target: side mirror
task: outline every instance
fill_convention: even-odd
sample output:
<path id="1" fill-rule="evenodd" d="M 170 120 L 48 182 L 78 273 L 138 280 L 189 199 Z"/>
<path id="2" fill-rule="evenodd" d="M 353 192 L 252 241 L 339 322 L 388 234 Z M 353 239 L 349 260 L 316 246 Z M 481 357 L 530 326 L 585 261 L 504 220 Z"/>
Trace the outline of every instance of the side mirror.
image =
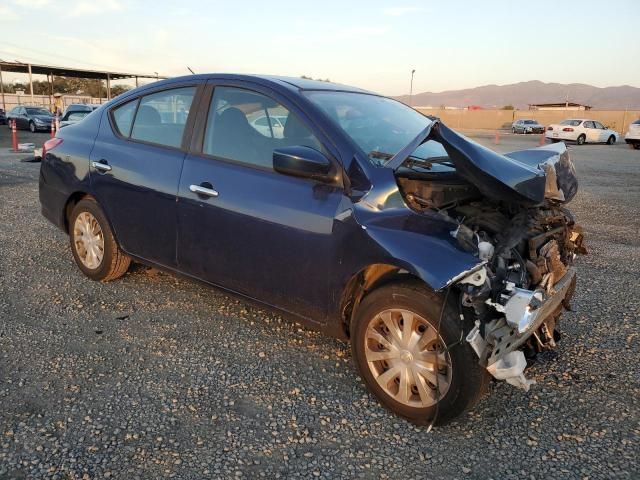
<path id="1" fill-rule="evenodd" d="M 320 152 L 312 148 L 304 146 L 289 146 L 275 149 L 273 153 L 273 166 L 274 170 L 282 174 L 306 178 L 325 179 L 331 170 L 331 163 L 329 159 Z"/>

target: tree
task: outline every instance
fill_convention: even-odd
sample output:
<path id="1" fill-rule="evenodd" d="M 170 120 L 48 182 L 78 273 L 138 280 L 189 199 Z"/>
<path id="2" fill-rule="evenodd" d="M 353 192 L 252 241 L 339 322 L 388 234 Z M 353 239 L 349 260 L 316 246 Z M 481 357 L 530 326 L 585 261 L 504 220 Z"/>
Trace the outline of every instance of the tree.
<path id="1" fill-rule="evenodd" d="M 101 80 L 59 77 L 54 77 L 53 86 L 53 93 L 58 93 L 72 95 L 84 95 L 94 97 L 106 98 L 107 94 L 105 82 Z M 39 95 L 51 95 L 51 87 L 48 81 L 35 80 L 33 83 L 34 94 Z M 25 93 L 30 93 L 29 84 L 21 82 L 16 82 L 12 84 L 3 84 L 5 93 L 14 93 L 18 90 L 24 90 Z M 131 89 L 129 86 L 117 84 L 111 87 L 112 96 L 117 96 Z"/>

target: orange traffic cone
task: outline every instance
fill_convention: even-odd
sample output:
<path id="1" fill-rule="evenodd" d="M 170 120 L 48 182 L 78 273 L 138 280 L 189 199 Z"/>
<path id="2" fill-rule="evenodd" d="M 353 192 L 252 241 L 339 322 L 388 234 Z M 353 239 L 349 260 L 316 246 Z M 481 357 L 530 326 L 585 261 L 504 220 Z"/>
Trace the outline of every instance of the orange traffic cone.
<path id="1" fill-rule="evenodd" d="M 540 136 L 539 145 L 545 145 L 546 142 L 545 135 L 543 132 Z"/>
<path id="2" fill-rule="evenodd" d="M 55 135 L 55 121 L 52 121 L 51 124 L 51 137 L 52 139 Z"/>
<path id="3" fill-rule="evenodd" d="M 500 137 L 499 132 L 500 131 L 496 130 L 495 135 L 494 144 L 498 145 L 499 143 L 500 145 Z"/>
<path id="4" fill-rule="evenodd" d="M 18 152 L 18 142 L 17 135 L 16 120 L 14 119 L 11 124 L 12 128 L 11 127 L 12 137 L 12 142 L 13 152 Z"/>

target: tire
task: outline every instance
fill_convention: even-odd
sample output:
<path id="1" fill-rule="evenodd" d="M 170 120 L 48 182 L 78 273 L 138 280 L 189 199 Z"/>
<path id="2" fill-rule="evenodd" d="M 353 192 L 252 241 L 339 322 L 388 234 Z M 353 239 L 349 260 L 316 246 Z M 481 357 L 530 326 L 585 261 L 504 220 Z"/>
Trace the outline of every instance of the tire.
<path id="1" fill-rule="evenodd" d="M 607 140 L 607 145 L 614 145 L 616 141 L 615 136 L 611 135 Z"/>
<path id="2" fill-rule="evenodd" d="M 124 275 L 128 269 L 131 261 L 129 257 L 121 251 L 108 222 L 102 210 L 93 197 L 85 197 L 77 203 L 73 209 L 69 219 L 69 236 L 72 253 L 77 265 L 84 274 L 93 280 L 107 282 L 118 278 Z M 87 241 L 94 241 L 86 249 Z M 90 232 L 87 236 L 83 235 L 83 227 L 85 232 Z M 102 256 L 98 253 L 102 249 Z"/>
<path id="3" fill-rule="evenodd" d="M 512 133 L 515 134 L 517 133 L 515 128 L 512 128 Z"/>
<path id="4" fill-rule="evenodd" d="M 633 148 L 637 150 L 640 150 L 640 143 L 636 143 L 632 144 Z"/>
<path id="5" fill-rule="evenodd" d="M 34 122 L 30 121 L 29 124 L 29 129 L 31 133 L 34 133 L 38 130 L 37 129 Z"/>
<path id="6" fill-rule="evenodd" d="M 583 134 L 581 134 L 577 139 L 577 144 L 580 145 L 584 145 L 584 144 L 586 140 L 586 136 Z"/>
<path id="7" fill-rule="evenodd" d="M 553 143 L 557 143 L 561 141 L 558 139 L 553 139 L 552 137 L 551 142 Z"/>
<path id="8" fill-rule="evenodd" d="M 445 424 L 476 404 L 486 390 L 490 376 L 486 370 L 480 366 L 476 354 L 466 341 L 460 342 L 461 336 L 466 334 L 470 326 L 464 328 L 457 314 L 454 302 L 447 302 L 440 325 L 440 337 L 436 334 L 442 306 L 442 297 L 417 282 L 387 284 L 373 291 L 365 297 L 355 313 L 351 327 L 351 345 L 355 364 L 368 389 L 381 403 L 384 407 L 418 425 L 425 425 L 433 422 L 438 425 Z M 390 329 L 384 330 L 388 320 L 400 332 L 404 332 L 405 315 L 412 323 L 404 338 L 421 338 L 417 345 L 431 337 L 430 343 L 419 347 L 404 346 L 412 351 L 386 347 L 395 341 Z M 437 369 L 442 373 L 436 377 L 431 373 L 423 375 L 417 374 L 418 364 L 425 365 L 425 360 L 416 363 L 413 356 L 429 354 L 431 368 L 435 369 L 435 359 L 442 357 Z M 392 353 L 395 357 L 382 360 L 373 360 L 371 355 Z M 393 375 L 396 371 L 403 372 L 406 382 L 401 382 L 401 374 Z M 401 387 L 404 383 L 407 394 L 402 398 Z M 451 347 L 448 351 L 442 349 L 442 343 Z M 433 355 L 434 349 L 439 349 L 442 355 Z M 440 385 L 445 391 L 438 394 Z M 418 390 L 418 382 L 422 385 L 422 390 Z M 377 378 L 388 375 L 379 382 Z M 382 343 L 381 337 L 387 344 Z"/>

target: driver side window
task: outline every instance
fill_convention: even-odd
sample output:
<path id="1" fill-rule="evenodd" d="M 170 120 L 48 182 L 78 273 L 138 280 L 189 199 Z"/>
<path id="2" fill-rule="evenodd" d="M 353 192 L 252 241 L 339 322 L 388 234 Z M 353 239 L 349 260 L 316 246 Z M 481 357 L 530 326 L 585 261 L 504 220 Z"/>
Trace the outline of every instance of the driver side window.
<path id="1" fill-rule="evenodd" d="M 322 151 L 320 142 L 298 117 L 270 98 L 253 91 L 231 87 L 216 87 L 214 93 L 209 111 L 203 146 L 203 153 L 213 156 L 257 167 L 272 169 L 273 149 L 285 146 L 302 145 Z"/>

